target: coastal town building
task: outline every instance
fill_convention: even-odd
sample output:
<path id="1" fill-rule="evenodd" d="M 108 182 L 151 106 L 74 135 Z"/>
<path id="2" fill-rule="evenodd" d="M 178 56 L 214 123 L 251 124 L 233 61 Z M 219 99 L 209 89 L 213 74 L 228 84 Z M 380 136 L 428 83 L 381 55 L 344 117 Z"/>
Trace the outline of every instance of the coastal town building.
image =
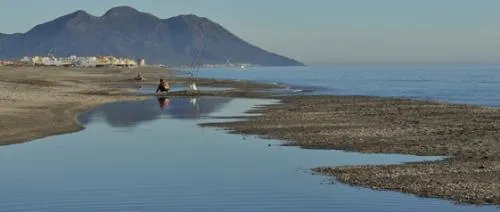
<path id="1" fill-rule="evenodd" d="M 138 67 L 139 65 L 140 67 L 145 66 L 145 59 L 143 58 L 139 59 L 138 59 L 137 63 Z"/>
<path id="2" fill-rule="evenodd" d="M 44 66 L 67 67 L 106 67 L 110 66 L 123 67 L 137 67 L 139 63 L 143 66 L 145 64 L 144 59 L 138 60 L 131 59 L 127 58 L 123 58 L 111 56 L 95 56 L 83 57 L 72 55 L 68 57 L 41 56 L 28 57 L 26 56 L 18 60 L 14 60 L 8 61 L 4 60 L 0 61 L 0 66 L 6 66 L 10 65 L 21 66 Z"/>
<path id="3" fill-rule="evenodd" d="M 2 66 L 13 65 L 13 61 L 1 60 L 0 61 L 0 66 Z"/>

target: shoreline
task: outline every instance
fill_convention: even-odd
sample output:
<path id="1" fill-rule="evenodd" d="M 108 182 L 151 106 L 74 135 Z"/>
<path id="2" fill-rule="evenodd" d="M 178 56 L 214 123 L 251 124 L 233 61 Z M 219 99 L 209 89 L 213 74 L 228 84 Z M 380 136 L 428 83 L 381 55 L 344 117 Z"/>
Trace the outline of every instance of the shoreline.
<path id="1" fill-rule="evenodd" d="M 355 96 L 293 96 L 280 98 L 282 104 L 260 107 L 247 112 L 262 115 L 249 117 L 244 120 L 221 123 L 205 123 L 200 125 L 206 127 L 216 127 L 225 129 L 229 133 L 251 135 L 256 135 L 265 139 L 275 139 L 284 141 L 281 146 L 295 146 L 305 149 L 327 149 L 366 153 L 401 154 L 423 156 L 442 156 L 444 160 L 387 165 L 366 165 L 311 168 L 312 173 L 334 177 L 339 181 L 349 185 L 380 190 L 397 191 L 418 196 L 445 199 L 461 203 L 481 205 L 500 205 L 500 132 L 500 109 L 462 104 L 455 104 L 439 101 L 417 100 L 389 97 Z"/>
<path id="2" fill-rule="evenodd" d="M 118 68 L 112 69 L 92 68 L 86 69 L 25 67 L 21 68 L 4 67 L 0 69 L 0 127 L 0 146 L 24 143 L 50 136 L 76 132 L 84 129 L 78 119 L 80 113 L 100 105 L 122 100 L 141 100 L 157 96 L 165 96 L 152 94 L 140 95 L 136 93 L 137 89 L 146 86 L 156 86 L 158 78 L 167 78 L 171 84 L 184 84 L 191 79 L 187 77 L 178 77 L 164 69 L 152 68 L 134 69 Z M 222 93 L 212 92 L 196 92 L 192 93 L 174 92 L 168 95 L 173 97 L 213 95 L 218 96 L 264 97 L 268 94 L 259 94 L 256 90 L 284 87 L 281 85 L 270 85 L 256 82 L 209 79 L 199 79 L 195 82 L 200 86 L 207 85 L 214 85 L 218 87 L 231 87 L 238 90 Z M 139 73 L 147 79 L 141 81 L 133 80 Z"/>
<path id="3" fill-rule="evenodd" d="M 374 165 L 312 168 L 313 172 L 336 177 L 339 181 L 350 185 L 402 192 L 425 197 L 436 197 L 474 204 L 488 203 L 500 205 L 500 154 L 499 136 L 495 131 L 500 130 L 499 109 L 424 100 L 416 100 L 386 97 L 325 95 L 321 96 L 304 96 L 298 95 L 275 97 L 268 93 L 259 93 L 258 91 L 285 86 L 253 82 L 210 79 L 198 79 L 198 86 L 209 85 L 213 87 L 231 87 L 237 89 L 232 91 L 190 92 L 174 92 L 168 96 L 174 97 L 197 96 L 216 96 L 277 99 L 281 104 L 260 106 L 247 112 L 261 114 L 257 116 L 245 117 L 243 121 L 199 124 L 205 126 L 225 128 L 229 133 L 248 134 L 285 141 L 282 145 L 297 146 L 307 149 L 331 149 L 369 153 L 393 153 L 429 156 L 444 156 L 449 158 L 439 161 L 379 166 Z M 167 77 L 171 84 L 184 84 L 190 79 L 183 77 L 176 77 L 162 69 L 98 69 L 82 70 L 29 68 L 25 70 L 0 70 L 0 88 L 4 89 L 0 94 L 0 126 L 5 130 L 0 132 L 0 146 L 25 142 L 48 136 L 69 133 L 84 129 L 77 119 L 78 114 L 101 104 L 123 100 L 140 100 L 158 95 L 136 95 L 133 91 L 142 86 L 155 86 L 159 77 Z M 147 78 L 143 81 L 132 81 L 138 72 Z"/>

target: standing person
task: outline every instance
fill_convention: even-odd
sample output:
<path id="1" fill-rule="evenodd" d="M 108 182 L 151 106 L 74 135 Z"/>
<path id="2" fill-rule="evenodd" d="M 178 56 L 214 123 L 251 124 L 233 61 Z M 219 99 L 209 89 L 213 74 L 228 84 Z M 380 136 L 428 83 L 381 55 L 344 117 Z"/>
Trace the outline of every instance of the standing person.
<path id="1" fill-rule="evenodd" d="M 156 92 L 157 94 L 160 90 L 160 92 L 168 92 L 170 88 L 170 87 L 168 83 L 169 82 L 167 82 L 162 79 L 160 79 L 160 84 L 159 84 L 157 89 Z"/>

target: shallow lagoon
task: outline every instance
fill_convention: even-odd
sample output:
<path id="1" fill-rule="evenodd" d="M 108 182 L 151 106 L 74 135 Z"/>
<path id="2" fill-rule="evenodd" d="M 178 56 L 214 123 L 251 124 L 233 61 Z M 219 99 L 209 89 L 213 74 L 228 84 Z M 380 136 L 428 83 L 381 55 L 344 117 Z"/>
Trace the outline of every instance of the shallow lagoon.
<path id="1" fill-rule="evenodd" d="M 330 181 L 326 177 L 311 175 L 309 169 L 318 166 L 356 164 L 382 164 L 437 159 L 437 157 L 420 157 L 400 155 L 364 154 L 324 150 L 304 150 L 299 148 L 278 146 L 279 141 L 262 140 L 255 137 L 229 134 L 220 129 L 197 127 L 198 123 L 215 121 L 210 116 L 227 116 L 242 115 L 242 112 L 257 104 L 272 104 L 271 100 L 208 98 L 193 99 L 173 98 L 162 102 L 155 98 L 137 102 L 120 102 L 104 105 L 82 114 L 80 118 L 86 129 L 75 133 L 49 137 L 18 145 L 0 147 L 0 163 L 2 188 L 0 192 L 0 211 L 166 211 L 170 210 L 181 211 L 404 211 L 464 211 L 474 209 L 489 211 L 498 210 L 491 207 L 459 206 L 444 200 L 419 198 L 395 192 L 383 192 L 351 187 L 344 184 L 324 185 Z"/>

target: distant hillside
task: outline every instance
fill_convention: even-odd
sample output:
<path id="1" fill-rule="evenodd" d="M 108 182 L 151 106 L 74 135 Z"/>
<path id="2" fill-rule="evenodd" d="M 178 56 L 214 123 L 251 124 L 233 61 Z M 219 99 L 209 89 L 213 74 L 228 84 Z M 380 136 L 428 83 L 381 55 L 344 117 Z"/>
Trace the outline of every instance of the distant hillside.
<path id="1" fill-rule="evenodd" d="M 172 65 L 182 65 L 191 63 L 198 50 L 202 45 L 201 38 L 204 37 L 205 50 L 200 62 L 205 63 L 225 63 L 228 59 L 233 63 L 250 63 L 268 66 L 294 66 L 303 64 L 295 60 L 269 52 L 246 42 L 211 20 L 191 14 L 177 16 L 166 19 L 161 19 L 148 13 L 140 12 L 133 8 L 125 6 L 112 8 L 99 18 L 81 10 L 63 16 L 56 19 L 36 26 L 26 33 L 19 33 L 8 35 L 0 33 L 0 59 L 17 59 L 23 56 L 45 55 L 49 53 L 59 56 L 67 56 L 71 54 L 86 56 L 93 55 L 110 55 L 135 58 L 144 57 L 148 63 L 157 63 Z"/>

